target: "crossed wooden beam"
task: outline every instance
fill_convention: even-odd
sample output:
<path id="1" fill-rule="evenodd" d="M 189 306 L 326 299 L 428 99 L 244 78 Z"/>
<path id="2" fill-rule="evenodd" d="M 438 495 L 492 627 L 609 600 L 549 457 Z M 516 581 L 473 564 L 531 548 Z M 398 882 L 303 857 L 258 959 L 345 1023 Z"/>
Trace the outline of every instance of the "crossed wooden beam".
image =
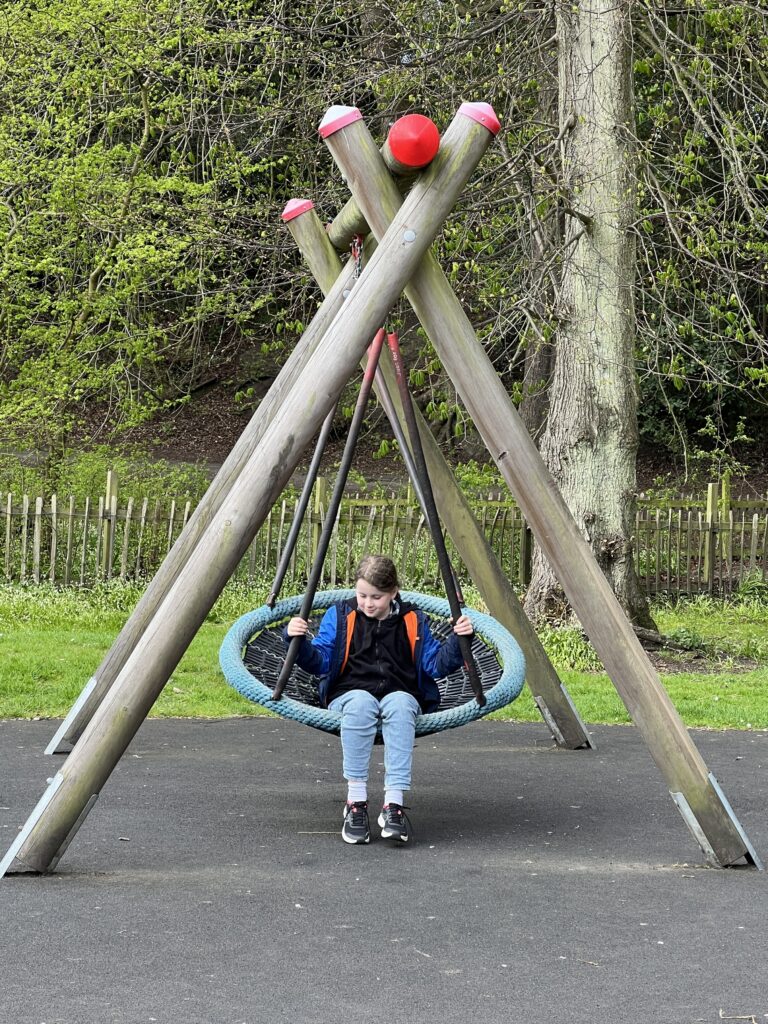
<path id="1" fill-rule="evenodd" d="M 283 216 L 326 298 L 97 671 L 47 748 L 48 753 L 71 751 L 0 863 L 0 874 L 53 871 L 111 773 L 214 604 L 379 327 L 404 291 L 519 505 L 665 779 L 675 803 L 710 864 L 724 867 L 742 859 L 762 870 L 761 862 L 715 779 L 700 756 L 564 502 L 429 247 L 500 126 L 490 105 L 479 103 L 463 104 L 441 139 L 437 155 L 403 199 L 390 171 L 393 153 L 380 152 L 355 107 L 331 107 L 319 129 L 351 191 L 353 200 L 337 218 L 328 237 L 309 201 L 289 204 Z M 448 529 L 493 615 L 517 635 L 525 652 L 533 695 L 558 744 L 573 748 L 591 745 L 589 735 L 551 666 L 429 432 L 422 431 L 432 481 Z M 350 260 L 342 267 L 332 244 L 362 227 L 370 230 L 368 261 L 357 279 Z M 382 400 L 394 415 L 399 415 L 389 364 L 383 363 Z"/>

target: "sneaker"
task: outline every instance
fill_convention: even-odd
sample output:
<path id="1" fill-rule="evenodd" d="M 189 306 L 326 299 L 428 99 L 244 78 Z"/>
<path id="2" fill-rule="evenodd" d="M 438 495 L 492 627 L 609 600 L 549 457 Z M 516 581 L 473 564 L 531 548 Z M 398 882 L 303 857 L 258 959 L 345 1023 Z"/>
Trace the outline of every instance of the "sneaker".
<path id="1" fill-rule="evenodd" d="M 408 818 L 402 806 L 396 803 L 391 803 L 384 806 L 378 818 L 378 823 L 381 828 L 381 838 L 390 839 L 404 843 L 409 841 L 412 836 L 412 829 Z"/>
<path id="2" fill-rule="evenodd" d="M 367 802 L 346 803 L 344 810 L 344 821 L 341 834 L 344 841 L 349 844 L 365 844 L 370 842 L 370 831 Z"/>

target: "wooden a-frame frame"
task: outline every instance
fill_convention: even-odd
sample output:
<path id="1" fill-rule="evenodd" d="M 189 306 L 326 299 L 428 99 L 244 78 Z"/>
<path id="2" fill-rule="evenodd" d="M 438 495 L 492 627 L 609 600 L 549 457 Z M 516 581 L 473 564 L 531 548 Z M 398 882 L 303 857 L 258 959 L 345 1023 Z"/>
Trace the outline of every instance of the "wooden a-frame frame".
<path id="1" fill-rule="evenodd" d="M 248 546 L 372 337 L 403 290 L 438 352 L 465 405 L 516 498 L 665 779 L 678 807 L 709 862 L 720 867 L 744 859 L 760 868 L 760 861 L 714 778 L 704 764 L 579 531 L 437 263 L 427 250 L 499 125 L 486 104 L 464 104 L 445 133 L 438 156 L 403 202 L 357 110 L 332 107 L 320 128 L 361 212 L 380 243 L 347 296 L 338 281 L 330 290 L 338 312 L 330 313 L 333 303 L 322 304 L 320 322 L 291 373 L 273 385 L 272 415 L 251 452 L 244 446 L 238 456 L 242 465 L 216 506 L 210 506 L 195 541 L 79 738 L 0 864 L 0 873 L 52 871 Z"/>

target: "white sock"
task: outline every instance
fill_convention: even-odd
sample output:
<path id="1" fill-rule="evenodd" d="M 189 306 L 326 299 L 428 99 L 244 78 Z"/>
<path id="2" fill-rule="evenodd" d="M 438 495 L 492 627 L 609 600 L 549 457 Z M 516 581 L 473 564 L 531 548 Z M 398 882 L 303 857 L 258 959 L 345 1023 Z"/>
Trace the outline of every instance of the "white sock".
<path id="1" fill-rule="evenodd" d="M 348 780 L 348 792 L 347 803 L 367 802 L 367 781 L 363 780 Z"/>
<path id="2" fill-rule="evenodd" d="M 404 801 L 404 791 L 401 789 L 385 789 L 384 804 L 385 806 L 392 803 L 396 803 L 402 806 Z"/>

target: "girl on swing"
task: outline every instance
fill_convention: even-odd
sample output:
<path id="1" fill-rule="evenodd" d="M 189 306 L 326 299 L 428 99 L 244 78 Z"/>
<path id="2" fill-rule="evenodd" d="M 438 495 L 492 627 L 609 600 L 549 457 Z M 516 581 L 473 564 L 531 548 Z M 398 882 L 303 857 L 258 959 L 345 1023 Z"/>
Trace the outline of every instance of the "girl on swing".
<path id="1" fill-rule="evenodd" d="M 296 616 L 287 623 L 286 638 L 303 637 L 296 662 L 307 671 L 320 677 L 320 703 L 341 715 L 342 771 L 348 787 L 341 838 L 348 844 L 370 843 L 367 785 L 371 753 L 379 726 L 384 744 L 385 786 L 384 803 L 378 819 L 382 838 L 406 844 L 413 833 L 403 807 L 404 793 L 410 789 L 416 715 L 438 710 L 439 692 L 434 680 L 459 668 L 464 663 L 457 636 L 470 636 L 474 632 L 470 619 L 462 614 L 453 625 L 453 633 L 442 644 L 432 635 L 425 613 L 402 600 L 395 564 L 384 555 L 364 556 L 356 571 L 355 598 L 334 605 L 325 612 L 316 637 L 310 641 L 308 621 Z"/>

